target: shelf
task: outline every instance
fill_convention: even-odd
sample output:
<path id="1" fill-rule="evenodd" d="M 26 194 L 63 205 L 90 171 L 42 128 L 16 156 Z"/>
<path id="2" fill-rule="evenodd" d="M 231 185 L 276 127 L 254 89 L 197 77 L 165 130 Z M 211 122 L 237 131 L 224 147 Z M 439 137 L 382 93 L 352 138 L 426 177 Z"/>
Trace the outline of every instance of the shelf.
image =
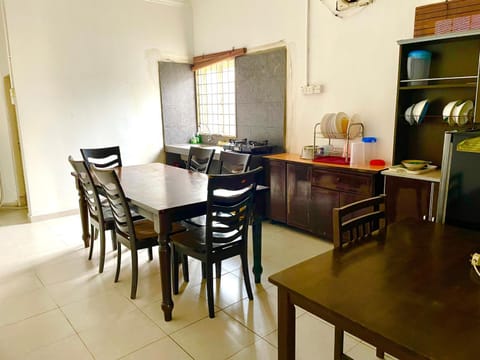
<path id="1" fill-rule="evenodd" d="M 401 86 L 400 85 L 399 90 L 414 90 L 433 89 L 442 89 L 463 88 L 470 88 L 475 89 L 477 85 L 477 83 L 462 83 L 460 84 L 446 84 L 424 85 L 415 85 Z"/>

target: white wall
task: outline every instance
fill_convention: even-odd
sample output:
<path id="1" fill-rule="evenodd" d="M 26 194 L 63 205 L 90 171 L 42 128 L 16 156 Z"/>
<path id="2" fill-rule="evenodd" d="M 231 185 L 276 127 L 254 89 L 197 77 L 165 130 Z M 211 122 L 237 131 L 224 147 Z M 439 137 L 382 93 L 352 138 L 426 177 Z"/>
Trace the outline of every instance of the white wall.
<path id="1" fill-rule="evenodd" d="M 16 87 L 19 126 L 23 156 L 30 216 L 34 217 L 76 209 L 77 200 L 67 158 L 70 154 L 80 159 L 79 148 L 86 147 L 120 145 L 124 164 L 151 162 L 158 159 L 163 149 L 163 140 L 159 101 L 158 70 L 157 61 L 169 58 L 186 59 L 192 56 L 192 25 L 191 8 L 166 6 L 138 0 L 4 0 L 10 39 L 14 82 Z"/>
<path id="2" fill-rule="evenodd" d="M 0 200 L 5 204 L 16 204 L 17 200 L 17 194 L 15 174 L 11 141 L 11 132 L 10 125 L 7 119 L 7 112 L 5 92 L 9 90 L 4 88 L 3 82 L 3 78 L 9 74 L 8 61 L 5 37 L 3 20 L 0 16 L 0 184 L 3 197 Z"/>
<path id="3" fill-rule="evenodd" d="M 310 83 L 321 83 L 325 91 L 319 95 L 303 95 L 300 88 L 306 82 L 305 67 L 306 42 L 305 37 L 307 0 L 246 0 L 242 1 L 228 0 L 193 0 L 194 55 L 198 55 L 233 48 L 245 47 L 250 48 L 283 40 L 287 44 L 289 61 L 289 72 L 287 96 L 287 152 L 300 153 L 302 146 L 313 143 L 313 127 L 325 113 L 343 111 L 350 115 L 357 112 L 365 125 L 366 135 L 378 137 L 378 155 L 390 162 L 393 154 L 393 132 L 396 92 L 398 49 L 397 40 L 413 37 L 415 6 L 438 2 L 438 0 L 375 0 L 373 4 L 357 11 L 342 12 L 343 18 L 333 16 L 325 5 L 335 9 L 335 0 L 311 0 Z"/>

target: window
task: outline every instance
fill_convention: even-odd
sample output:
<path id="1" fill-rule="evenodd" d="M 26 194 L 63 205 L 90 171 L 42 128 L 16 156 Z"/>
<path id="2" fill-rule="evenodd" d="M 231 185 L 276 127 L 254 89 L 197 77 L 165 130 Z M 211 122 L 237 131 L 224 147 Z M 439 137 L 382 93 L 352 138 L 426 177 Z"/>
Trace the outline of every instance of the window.
<path id="1" fill-rule="evenodd" d="M 232 137 L 236 137 L 235 94 L 235 60 L 231 58 L 202 68 L 195 71 L 196 86 L 198 131 L 201 133 L 212 134 L 219 134 L 225 136 Z"/>

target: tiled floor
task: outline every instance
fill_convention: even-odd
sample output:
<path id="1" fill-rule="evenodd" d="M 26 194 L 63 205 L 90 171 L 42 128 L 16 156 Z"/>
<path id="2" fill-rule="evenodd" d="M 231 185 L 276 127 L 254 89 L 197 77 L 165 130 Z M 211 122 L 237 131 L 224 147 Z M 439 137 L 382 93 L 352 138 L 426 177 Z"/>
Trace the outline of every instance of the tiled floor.
<path id="1" fill-rule="evenodd" d="M 192 260 L 190 267 L 190 283 L 181 285 L 181 293 L 174 297 L 175 307 L 172 322 L 164 322 L 161 307 L 161 293 L 159 281 L 158 255 L 149 263 L 147 253 L 140 254 L 140 274 L 137 300 L 129 300 L 130 268 L 128 253 L 122 257 L 123 265 L 119 283 L 113 283 L 115 257 L 109 246 L 104 274 L 98 274 L 98 247 L 91 262 L 87 258 L 87 250 L 82 247 L 79 216 L 71 216 L 40 222 L 0 227 L 1 254 L 0 273 L 0 359 L 131 359 L 277 359 L 276 288 L 266 280 L 269 275 L 289 266 L 330 249 L 332 244 L 286 227 L 265 222 L 263 234 L 263 261 L 264 273 L 261 284 L 255 286 L 254 301 L 249 301 L 244 290 L 239 261 L 235 259 L 223 262 L 221 280 L 217 280 L 215 305 L 217 310 L 215 319 L 208 319 L 205 286 L 201 279 L 199 264 Z M 329 324 L 297 308 L 297 359 L 331 359 L 333 352 L 333 328 Z M 375 359 L 374 348 L 347 335 L 345 347 L 347 353 L 357 359 Z"/>

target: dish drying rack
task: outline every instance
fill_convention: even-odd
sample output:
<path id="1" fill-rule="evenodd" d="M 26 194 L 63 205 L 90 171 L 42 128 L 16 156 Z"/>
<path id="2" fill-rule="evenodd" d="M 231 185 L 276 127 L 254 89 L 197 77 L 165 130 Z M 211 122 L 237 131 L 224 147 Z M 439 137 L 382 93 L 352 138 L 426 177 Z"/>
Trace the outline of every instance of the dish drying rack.
<path id="1" fill-rule="evenodd" d="M 332 133 L 331 136 L 325 136 L 321 131 L 321 122 L 315 124 L 314 129 L 314 137 L 313 141 L 314 157 L 313 155 L 314 160 L 318 158 L 327 157 L 331 157 L 344 158 L 345 163 L 349 163 L 350 154 L 349 153 L 349 145 L 351 139 L 359 137 L 364 138 L 364 127 L 363 123 L 359 122 L 349 122 L 346 133 Z M 331 152 L 327 156 L 319 154 L 319 151 L 321 147 L 317 145 L 319 139 L 328 139 L 328 143 L 329 147 L 335 149 L 332 144 L 332 139 L 341 139 L 346 140 L 343 150 L 343 154 L 335 150 Z M 356 127 L 360 127 L 360 130 L 358 134 L 352 138 L 351 135 L 351 130 Z"/>

